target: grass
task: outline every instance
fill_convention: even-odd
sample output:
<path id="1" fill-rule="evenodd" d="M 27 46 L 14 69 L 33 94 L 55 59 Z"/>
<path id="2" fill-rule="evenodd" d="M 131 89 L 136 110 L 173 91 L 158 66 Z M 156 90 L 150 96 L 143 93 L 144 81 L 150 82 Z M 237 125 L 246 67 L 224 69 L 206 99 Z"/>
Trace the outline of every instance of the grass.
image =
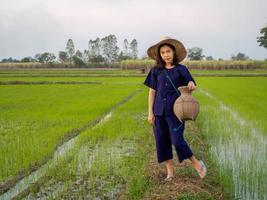
<path id="1" fill-rule="evenodd" d="M 204 133 L 210 146 L 209 151 L 212 157 L 216 162 L 219 168 L 220 180 L 226 188 L 231 188 L 233 198 L 250 199 L 262 199 L 266 198 L 266 180 L 262 177 L 266 177 L 267 173 L 265 169 L 266 163 L 266 127 L 265 123 L 266 119 L 266 115 L 265 111 L 266 105 L 266 97 L 264 88 L 266 87 L 266 79 L 262 78 L 205 78 L 199 78 L 198 82 L 201 88 L 196 94 L 201 104 L 201 110 L 198 122 L 199 126 Z M 257 98 L 258 104 L 254 103 Z"/>
<path id="2" fill-rule="evenodd" d="M 111 85 L 55 85 L 52 87 L 48 85 L 25 85 L 21 86 L 9 85 L 0 86 L 0 107 L 1 111 L 0 126 L 0 167 L 0 182 L 3 182 L 10 178 L 19 174 L 34 169 L 51 156 L 57 146 L 62 143 L 67 137 L 71 137 L 77 133 L 77 129 L 89 123 L 109 110 L 113 106 L 135 90 L 136 86 Z"/>
<path id="3" fill-rule="evenodd" d="M 56 165 L 52 166 L 45 176 L 49 178 L 53 185 L 62 185 L 64 182 L 64 190 L 56 195 L 56 199 L 65 199 L 82 197 L 93 198 L 110 198 L 117 199 L 119 195 L 121 199 L 140 199 L 145 191 L 150 187 L 151 183 L 146 174 L 145 167 L 148 161 L 150 149 L 153 142 L 152 131 L 144 120 L 146 107 L 141 101 L 145 96 L 145 90 L 135 96 L 127 103 L 119 107 L 112 113 L 111 117 L 100 125 L 86 130 L 79 135 L 77 141 L 74 145 L 74 148 L 58 161 Z M 51 187 L 46 188 L 44 183 L 39 182 L 40 188 L 38 189 L 34 188 L 29 191 L 34 191 L 31 195 L 36 198 L 38 197 L 38 192 L 50 189 L 51 193 Z"/>
<path id="4" fill-rule="evenodd" d="M 267 120 L 267 108 L 266 104 L 267 100 L 266 90 L 267 86 L 267 78 L 261 77 L 215 77 L 205 77 L 207 78 L 197 77 L 197 84 L 211 94 L 215 96 L 226 104 L 232 109 L 236 110 L 241 116 L 251 123 L 253 123 L 255 127 L 261 129 L 263 133 L 267 134 L 267 123 L 264 122 Z"/>
<path id="5" fill-rule="evenodd" d="M 203 192 L 199 192 L 192 194 L 193 193 L 184 192 L 183 194 L 182 192 L 176 200 L 197 200 L 202 199 L 209 200 L 213 200 L 213 198 L 208 195 L 209 194 Z"/>
<path id="6" fill-rule="evenodd" d="M 154 145 L 152 129 L 146 122 L 147 106 L 147 90 L 143 90 L 127 102 L 114 110 L 104 121 L 93 127 L 80 128 L 102 115 L 127 96 L 141 86 L 145 77 L 67 77 L 68 74 L 86 74 L 78 71 L 63 73 L 66 77 L 7 77 L 3 73 L 0 81 L 20 80 L 27 81 L 58 81 L 69 82 L 74 81 L 83 82 L 87 81 L 98 82 L 104 84 L 90 84 L 64 85 L 60 84 L 8 85 L 0 85 L 0 108 L 1 112 L 0 123 L 0 164 L 1 182 L 13 177 L 21 171 L 29 171 L 34 167 L 38 168 L 43 160 L 52 156 L 58 144 L 63 143 L 68 135 L 79 134 L 71 149 L 49 167 L 43 177 L 30 187 L 21 197 L 29 195 L 33 198 L 44 197 L 42 191 L 46 191 L 48 196 L 54 198 L 51 191 L 55 191 L 56 199 L 64 199 L 81 197 L 88 198 L 98 197 L 103 198 L 140 199 L 155 188 L 159 193 L 162 188 L 157 179 L 151 177 L 147 167 L 149 163 Z M 258 156 L 260 151 L 265 156 L 266 142 L 266 98 L 265 91 L 267 78 L 195 77 L 199 89 L 194 94 L 201 103 L 201 111 L 197 121 L 198 130 L 188 130 L 186 136 L 195 153 L 208 164 L 209 176 L 203 181 L 177 194 L 177 199 L 220 199 L 219 194 L 224 193 L 227 200 L 227 194 L 231 189 L 233 198 L 246 197 L 250 198 L 263 197 L 266 191 L 262 186 L 266 185 L 266 179 L 265 160 Z M 181 181 L 190 179 L 195 180 L 197 174 L 193 169 L 185 167 L 178 170 Z M 200 186 L 201 190 L 194 190 L 194 186 Z M 46 72 L 56 75 L 59 71 L 55 73 L 51 70 Z M 167 187 L 165 193 L 172 192 Z M 44 71 L 36 72 L 42 75 Z M 223 191 L 219 191 L 223 184 Z M 225 73 L 224 70 L 217 73 Z M 215 72 L 202 71 L 209 73 Z"/>

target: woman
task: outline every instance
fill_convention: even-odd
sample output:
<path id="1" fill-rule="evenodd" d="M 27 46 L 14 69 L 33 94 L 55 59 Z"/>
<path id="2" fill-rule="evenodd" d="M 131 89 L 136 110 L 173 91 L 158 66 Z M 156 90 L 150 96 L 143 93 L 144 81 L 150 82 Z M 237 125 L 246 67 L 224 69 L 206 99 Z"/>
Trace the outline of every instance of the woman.
<path id="1" fill-rule="evenodd" d="M 157 151 L 157 155 L 158 163 L 165 162 L 167 170 L 167 177 L 163 180 L 170 181 L 173 177 L 173 162 L 172 145 L 174 145 L 180 164 L 184 159 L 190 159 L 193 167 L 195 168 L 201 178 L 205 177 L 207 170 L 203 161 L 196 159 L 187 143 L 184 139 L 183 134 L 185 126 L 184 124 L 178 120 L 173 111 L 173 105 L 175 101 L 179 96 L 173 88 L 172 83 L 177 88 L 180 86 L 187 86 L 193 92 L 196 88 L 196 84 L 187 68 L 183 65 L 179 64 L 186 56 L 186 50 L 184 46 L 180 41 L 167 37 L 163 37 L 160 42 L 150 47 L 147 51 L 148 56 L 156 61 L 157 65 L 150 70 L 144 82 L 149 88 L 148 103 L 148 121 L 153 127 Z M 167 74 L 171 78 L 172 82 L 166 77 Z"/>

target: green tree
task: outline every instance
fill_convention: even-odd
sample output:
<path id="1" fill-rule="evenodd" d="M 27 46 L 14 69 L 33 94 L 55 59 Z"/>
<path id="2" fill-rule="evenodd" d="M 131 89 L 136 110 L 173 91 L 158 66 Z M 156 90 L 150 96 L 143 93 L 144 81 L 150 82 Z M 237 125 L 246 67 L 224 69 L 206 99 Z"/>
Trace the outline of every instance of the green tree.
<path id="1" fill-rule="evenodd" d="M 130 44 L 131 56 L 132 58 L 137 59 L 137 55 L 138 51 L 137 46 L 138 44 L 136 39 L 133 39 Z"/>
<path id="2" fill-rule="evenodd" d="M 91 62 L 99 63 L 104 61 L 104 59 L 102 55 L 101 54 L 101 41 L 99 37 L 98 37 L 94 40 L 89 40 L 88 45 L 88 60 Z"/>
<path id="3" fill-rule="evenodd" d="M 83 55 L 82 60 L 87 63 L 88 61 L 89 63 L 89 51 L 85 49 L 83 53 Z"/>
<path id="4" fill-rule="evenodd" d="M 66 46 L 66 51 L 68 54 L 69 62 L 73 61 L 72 60 L 72 56 L 73 57 L 75 52 L 75 48 L 74 43 L 72 39 L 68 39 Z"/>
<path id="5" fill-rule="evenodd" d="M 257 36 L 257 41 L 259 44 L 259 46 L 264 46 L 262 47 L 267 48 L 267 26 L 265 27 L 263 27 L 260 31 L 260 32 L 262 35 L 258 37 Z"/>
<path id="6" fill-rule="evenodd" d="M 5 63 L 15 63 L 20 61 L 16 59 L 14 59 L 11 57 L 7 58 L 2 59 L 2 61 L 0 62 Z"/>
<path id="7" fill-rule="evenodd" d="M 243 53 L 239 53 L 241 52 L 237 53 L 237 55 L 232 54 L 231 57 L 232 60 L 247 60 L 250 58 Z"/>
<path id="8" fill-rule="evenodd" d="M 121 52 L 118 54 L 118 59 L 116 60 L 120 61 L 130 59 L 132 58 L 128 55 L 125 55 L 123 51 L 119 51 Z"/>
<path id="9" fill-rule="evenodd" d="M 74 64 L 80 67 L 85 65 L 85 64 L 81 58 L 76 56 L 75 54 L 73 57 Z"/>
<path id="10" fill-rule="evenodd" d="M 45 52 L 41 54 L 39 53 L 35 55 L 36 60 L 40 62 L 41 63 L 50 63 L 50 64 L 55 62 L 56 57 L 53 53 Z"/>
<path id="11" fill-rule="evenodd" d="M 83 55 L 81 51 L 79 50 L 77 50 L 75 54 L 75 56 L 81 59 L 82 59 Z"/>
<path id="12" fill-rule="evenodd" d="M 129 44 L 127 39 L 124 39 L 123 44 L 123 49 L 121 53 L 120 54 L 122 53 L 123 55 L 120 56 L 129 56 L 129 47 L 130 49 Z"/>
<path id="13" fill-rule="evenodd" d="M 59 56 L 58 54 L 59 60 L 60 62 L 65 63 L 63 62 L 68 62 L 69 59 L 68 54 L 66 51 L 59 51 Z"/>
<path id="14" fill-rule="evenodd" d="M 214 60 L 212 56 L 208 56 L 207 55 L 206 60 Z"/>
<path id="15" fill-rule="evenodd" d="M 121 50 L 120 53 L 118 55 L 118 61 L 127 60 L 127 59 L 131 59 L 132 57 L 131 47 L 127 39 L 124 39 L 123 44 L 122 52 Z"/>
<path id="16" fill-rule="evenodd" d="M 203 56 L 204 57 L 206 56 L 202 55 L 202 51 L 203 51 L 201 48 L 197 47 L 191 47 L 193 48 L 189 48 L 188 51 L 188 58 L 191 60 L 202 60 Z"/>
<path id="17" fill-rule="evenodd" d="M 101 44 L 103 55 L 105 59 L 106 62 L 109 63 L 116 61 L 117 61 L 118 57 L 119 46 L 118 48 L 117 43 L 117 39 L 115 35 L 110 34 L 110 35 L 107 36 L 101 39 Z"/>
<path id="18" fill-rule="evenodd" d="M 21 59 L 21 62 L 34 62 L 36 60 L 29 56 L 27 57 L 25 57 Z"/>

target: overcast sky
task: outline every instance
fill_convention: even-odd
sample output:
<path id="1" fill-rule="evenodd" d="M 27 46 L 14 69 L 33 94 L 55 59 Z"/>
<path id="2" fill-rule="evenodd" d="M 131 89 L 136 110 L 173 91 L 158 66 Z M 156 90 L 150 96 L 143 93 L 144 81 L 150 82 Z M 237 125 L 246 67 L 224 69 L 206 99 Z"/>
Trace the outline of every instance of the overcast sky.
<path id="1" fill-rule="evenodd" d="M 233 54 L 240 52 L 244 53 L 253 59 L 262 59 L 267 58 L 267 50 L 259 46 L 256 40 L 261 28 L 267 25 L 267 0 L 169 0 L 167 1 L 159 0 L 43 0 L 0 0 L 0 59 L 10 57 L 21 59 L 26 56 L 33 56 L 37 53 L 49 51 L 57 55 L 59 50 L 64 50 L 68 39 L 72 38 L 76 48 L 82 51 L 87 48 L 88 41 L 97 37 L 101 38 L 114 33 L 118 39 L 118 44 L 121 49 L 123 40 L 126 37 L 130 42 L 134 37 L 138 42 L 138 56 L 146 55 L 146 49 L 150 46 L 159 41 L 160 37 L 167 36 L 173 37 L 183 42 L 186 48 L 197 47 L 202 47 L 204 55 L 227 59 Z"/>

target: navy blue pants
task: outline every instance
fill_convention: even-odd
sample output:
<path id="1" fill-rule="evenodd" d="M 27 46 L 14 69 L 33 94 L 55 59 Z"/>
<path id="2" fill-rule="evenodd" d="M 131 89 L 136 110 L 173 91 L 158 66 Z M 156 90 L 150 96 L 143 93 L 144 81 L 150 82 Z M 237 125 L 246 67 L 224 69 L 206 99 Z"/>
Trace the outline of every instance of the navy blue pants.
<path id="1" fill-rule="evenodd" d="M 156 145 L 158 163 L 168 160 L 173 158 L 172 149 L 172 145 L 174 146 L 180 163 L 185 159 L 190 158 L 193 154 L 190 148 L 187 143 L 184 139 L 183 133 L 184 133 L 185 124 L 180 122 L 174 114 L 170 115 L 165 115 L 159 116 L 155 115 L 155 121 L 153 127 Z"/>

